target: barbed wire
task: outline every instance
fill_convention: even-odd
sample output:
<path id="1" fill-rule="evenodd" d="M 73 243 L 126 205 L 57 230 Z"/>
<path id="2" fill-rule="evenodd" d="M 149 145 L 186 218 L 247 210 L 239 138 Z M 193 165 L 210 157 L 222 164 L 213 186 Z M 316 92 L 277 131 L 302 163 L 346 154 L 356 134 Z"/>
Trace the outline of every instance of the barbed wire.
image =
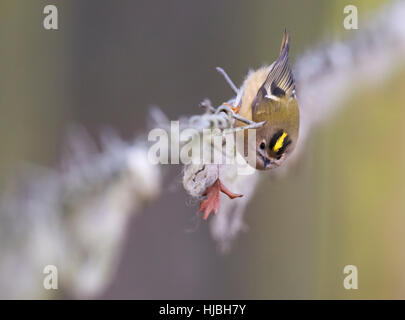
<path id="1" fill-rule="evenodd" d="M 0 291 L 3 298 L 42 298 L 46 292 L 37 284 L 43 268 L 47 264 L 63 265 L 62 287 L 73 297 L 91 297 L 103 290 L 115 271 L 129 219 L 135 213 L 139 213 L 147 202 L 157 199 L 162 186 L 161 171 L 158 165 L 152 165 L 148 160 L 148 152 L 145 141 L 138 139 L 132 143 L 127 143 L 110 133 L 104 136 L 102 150 L 98 153 L 83 128 L 75 128 L 70 143 L 70 156 L 65 156 L 63 170 L 58 171 L 34 169 L 29 169 L 22 180 L 3 194 L 0 204 L 0 253 L 2 260 L 0 267 Z M 352 32 L 354 37 L 345 41 L 337 41 L 314 48 L 299 58 L 294 70 L 297 86 L 297 94 L 301 112 L 300 137 L 297 149 L 287 164 L 276 170 L 281 173 L 288 170 L 289 165 L 299 158 L 311 129 L 324 122 L 341 106 L 343 101 L 357 90 L 368 85 L 378 85 L 405 62 L 405 2 L 396 0 L 385 7 L 363 28 Z M 183 187 L 193 197 L 200 199 L 205 189 L 219 177 L 232 191 L 240 193 L 245 197 L 232 200 L 222 196 L 220 212 L 210 220 L 210 232 L 222 251 L 228 251 L 233 241 L 245 226 L 243 218 L 247 206 L 260 180 L 260 174 L 238 175 L 234 165 L 221 165 L 219 171 L 217 165 L 190 165 L 184 166 Z M 213 108 L 207 100 L 203 103 L 206 113 L 180 119 L 182 127 L 228 129 L 233 127 L 236 115 L 224 106 Z M 152 109 L 153 121 L 161 127 L 169 125 L 169 120 L 159 109 Z M 9 277 L 18 269 L 19 277 Z M 238 96 L 241 90 L 233 87 Z M 247 123 L 253 127 L 258 124 Z"/>

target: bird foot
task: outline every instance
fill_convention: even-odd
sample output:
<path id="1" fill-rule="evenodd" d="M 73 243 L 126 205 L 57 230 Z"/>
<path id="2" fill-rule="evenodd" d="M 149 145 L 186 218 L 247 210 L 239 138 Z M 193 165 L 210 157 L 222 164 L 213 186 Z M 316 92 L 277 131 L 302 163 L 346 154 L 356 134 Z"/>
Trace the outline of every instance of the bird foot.
<path id="1" fill-rule="evenodd" d="M 226 102 L 225 102 L 221 105 L 224 105 L 230 107 L 235 114 L 238 114 L 241 108 L 242 107 L 238 106 L 234 107 L 234 106 Z"/>
<path id="2" fill-rule="evenodd" d="M 205 221 L 213 210 L 215 215 L 219 209 L 220 203 L 220 191 L 227 195 L 231 199 L 244 196 L 241 194 L 237 194 L 233 193 L 227 189 L 223 183 L 222 183 L 218 177 L 217 179 L 211 186 L 207 188 L 203 195 L 208 197 L 200 203 L 200 211 L 204 213 L 203 218 Z"/>

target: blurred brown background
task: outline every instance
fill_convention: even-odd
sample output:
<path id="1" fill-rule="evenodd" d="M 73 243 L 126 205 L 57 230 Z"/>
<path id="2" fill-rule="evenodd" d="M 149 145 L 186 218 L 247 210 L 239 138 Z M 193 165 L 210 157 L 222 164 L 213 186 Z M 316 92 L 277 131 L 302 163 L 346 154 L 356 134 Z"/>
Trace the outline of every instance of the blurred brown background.
<path id="1" fill-rule="evenodd" d="M 113 282 L 99 298 L 176 299 L 369 298 L 405 298 L 405 256 L 403 248 L 404 233 L 405 149 L 400 140 L 405 135 L 404 98 L 404 72 L 395 75 L 384 87 L 361 92 L 347 101 L 347 107 L 332 120 L 314 132 L 298 165 L 294 166 L 286 177 L 264 180 L 247 210 L 246 218 L 250 230 L 240 236 L 229 255 L 219 256 L 204 221 L 194 232 L 185 232 L 196 225 L 197 205 L 189 201 L 181 186 L 181 167 L 171 171 L 172 182 L 160 199 L 132 221 L 119 269 Z M 215 66 L 222 66 L 239 85 L 248 70 L 274 60 L 278 53 L 282 30 L 287 27 L 292 37 L 291 61 L 320 41 L 351 36 L 342 26 L 344 1 L 247 1 L 239 0 L 179 1 L 15 1 L 7 0 L 0 3 L 1 62 L 0 67 L 0 184 L 4 183 L 25 162 L 58 168 L 67 129 L 72 122 L 84 125 L 95 138 L 104 127 L 113 127 L 127 140 L 145 131 L 148 107 L 158 105 L 172 118 L 197 112 L 198 103 L 207 96 L 216 104 L 228 99 L 233 94 L 215 70 Z M 348 291 L 343 288 L 343 266 L 355 264 L 359 270 L 359 291 Z M 42 25 L 45 4 L 55 4 L 59 12 L 59 31 L 46 31 Z M 349 1 L 358 7 L 360 28 L 364 17 L 385 3 L 381 1 Z"/>

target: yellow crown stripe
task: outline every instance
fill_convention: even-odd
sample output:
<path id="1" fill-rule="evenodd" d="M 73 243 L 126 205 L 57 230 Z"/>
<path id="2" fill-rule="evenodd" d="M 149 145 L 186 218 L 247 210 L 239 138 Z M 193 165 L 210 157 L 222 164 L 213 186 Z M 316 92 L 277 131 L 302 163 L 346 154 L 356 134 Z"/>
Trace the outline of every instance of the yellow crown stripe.
<path id="1" fill-rule="evenodd" d="M 273 148 L 274 151 L 277 152 L 282 148 L 284 141 L 287 136 L 287 133 L 283 132 L 283 133 L 277 140 Z"/>

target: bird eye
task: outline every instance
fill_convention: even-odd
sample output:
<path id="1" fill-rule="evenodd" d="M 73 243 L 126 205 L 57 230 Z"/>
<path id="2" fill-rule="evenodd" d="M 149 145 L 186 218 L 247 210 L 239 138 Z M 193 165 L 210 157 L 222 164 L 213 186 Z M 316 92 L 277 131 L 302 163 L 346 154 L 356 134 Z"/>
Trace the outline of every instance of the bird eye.
<path id="1" fill-rule="evenodd" d="M 279 157 L 278 155 L 276 159 L 279 160 L 281 159 L 281 155 L 279 155 Z"/>
<path id="2" fill-rule="evenodd" d="M 260 145 L 259 144 L 260 149 L 264 150 L 265 148 L 265 143 L 263 142 L 261 142 Z"/>

